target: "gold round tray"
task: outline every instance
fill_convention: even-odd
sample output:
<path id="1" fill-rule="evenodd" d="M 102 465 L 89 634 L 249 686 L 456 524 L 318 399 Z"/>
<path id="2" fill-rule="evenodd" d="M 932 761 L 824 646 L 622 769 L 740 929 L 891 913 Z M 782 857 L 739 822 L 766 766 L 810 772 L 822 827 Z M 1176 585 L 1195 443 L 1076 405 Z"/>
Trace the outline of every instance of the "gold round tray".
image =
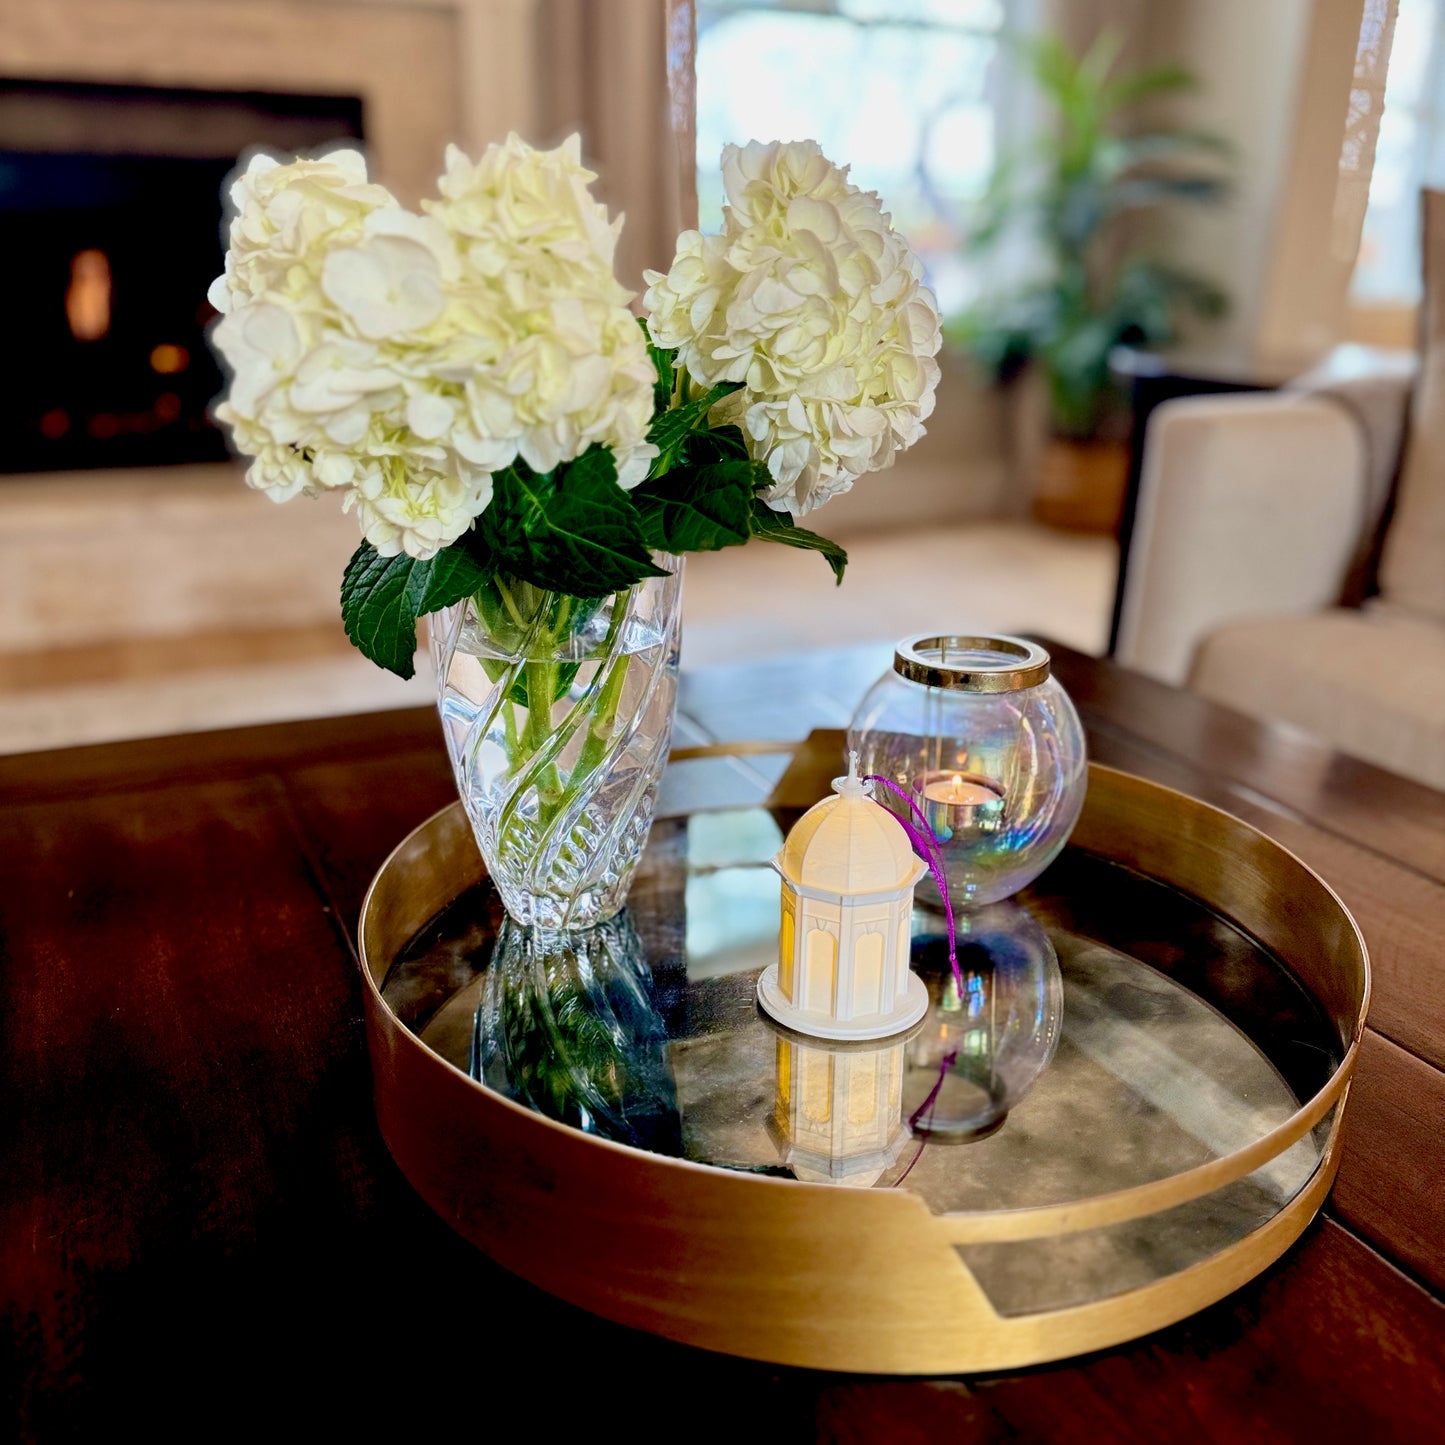
<path id="1" fill-rule="evenodd" d="M 432 1049 L 387 1003 L 382 987 L 395 961 L 438 915 L 485 876 L 460 804 L 444 809 L 408 836 L 382 865 L 364 900 L 360 923 L 366 1021 L 380 1128 L 399 1167 L 440 1218 L 507 1269 L 561 1298 L 612 1320 L 694 1346 L 789 1365 L 852 1371 L 928 1375 L 1017 1368 L 1110 1346 L 1179 1320 L 1234 1290 L 1281 1256 L 1317 1212 L 1337 1173 L 1344 1102 L 1369 1002 L 1369 965 L 1359 928 L 1333 891 L 1297 858 L 1252 827 L 1206 804 L 1130 775 L 1091 764 L 1086 806 L 1063 857 L 1086 855 L 1171 890 L 1246 939 L 1304 990 L 1320 1015 L 1330 1054 L 1320 1085 L 1287 1115 L 1239 1147 L 1130 1187 L 1026 1207 L 936 1211 L 913 1188 L 842 1188 L 733 1170 L 642 1151 L 554 1122 L 488 1088 Z M 979 1282 L 978 1263 L 990 1250 L 1041 1249 L 1100 1238 L 1131 1221 L 1161 1221 L 1264 1170 L 1308 1136 L 1315 1142 L 1311 1168 L 1268 1217 L 1219 1249 L 1147 1283 L 1056 1308 L 1002 1311 Z"/>

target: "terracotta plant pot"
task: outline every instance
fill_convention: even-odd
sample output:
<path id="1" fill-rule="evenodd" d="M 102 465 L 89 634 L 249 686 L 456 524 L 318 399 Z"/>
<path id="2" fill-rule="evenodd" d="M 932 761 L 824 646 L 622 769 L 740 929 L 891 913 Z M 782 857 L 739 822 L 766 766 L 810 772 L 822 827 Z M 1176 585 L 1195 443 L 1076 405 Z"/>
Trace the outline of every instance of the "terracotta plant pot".
<path id="1" fill-rule="evenodd" d="M 1130 455 L 1128 445 L 1122 441 L 1076 441 L 1053 438 L 1046 444 L 1039 461 L 1033 505 L 1033 517 L 1042 524 L 1066 530 L 1116 535 L 1121 518 L 1128 477 Z"/>

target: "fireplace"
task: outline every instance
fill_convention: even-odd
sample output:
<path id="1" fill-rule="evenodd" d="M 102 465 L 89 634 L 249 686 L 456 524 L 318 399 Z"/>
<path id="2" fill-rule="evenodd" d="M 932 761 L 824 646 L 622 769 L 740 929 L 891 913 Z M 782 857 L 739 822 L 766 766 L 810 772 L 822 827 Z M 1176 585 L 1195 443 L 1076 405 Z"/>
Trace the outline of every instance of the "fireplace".
<path id="1" fill-rule="evenodd" d="M 225 439 L 207 414 L 224 381 L 205 339 L 215 313 L 204 298 L 208 284 L 222 267 L 222 190 L 238 156 L 259 145 L 289 154 L 362 138 L 362 101 L 355 97 L 192 91 L 134 86 L 0 81 L 0 249 L 7 281 L 7 380 L 0 392 L 0 471 L 14 473 L 217 461 L 228 455 Z"/>

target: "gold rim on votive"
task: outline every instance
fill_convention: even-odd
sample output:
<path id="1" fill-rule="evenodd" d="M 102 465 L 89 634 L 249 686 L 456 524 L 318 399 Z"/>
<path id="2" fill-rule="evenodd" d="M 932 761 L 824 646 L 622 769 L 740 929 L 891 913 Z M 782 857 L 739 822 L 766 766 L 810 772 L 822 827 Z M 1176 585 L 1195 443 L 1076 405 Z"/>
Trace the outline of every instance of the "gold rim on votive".
<path id="1" fill-rule="evenodd" d="M 1035 687 L 1049 678 L 1052 659 L 1044 648 L 1023 638 L 1004 635 L 921 634 L 901 640 L 896 646 L 893 667 L 896 673 L 908 680 L 939 689 L 983 693 L 1006 693 Z M 983 660 L 976 656 L 980 651 L 1004 654 L 999 660 Z M 959 662 L 950 663 L 949 654 L 959 654 Z"/>

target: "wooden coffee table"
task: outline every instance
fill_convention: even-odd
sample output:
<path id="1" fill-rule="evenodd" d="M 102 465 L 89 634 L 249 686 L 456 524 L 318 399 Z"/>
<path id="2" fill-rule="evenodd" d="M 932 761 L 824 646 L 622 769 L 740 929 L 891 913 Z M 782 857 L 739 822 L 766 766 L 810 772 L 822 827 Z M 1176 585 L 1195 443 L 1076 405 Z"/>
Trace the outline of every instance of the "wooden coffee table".
<path id="1" fill-rule="evenodd" d="M 732 1430 L 768 1439 L 1238 1441 L 1445 1440 L 1445 796 L 1104 663 L 1052 646 L 1057 673 L 1081 709 L 1094 758 L 1197 795 L 1258 825 L 1317 869 L 1356 912 L 1372 951 L 1375 999 L 1351 1097 L 1344 1165 L 1325 1212 L 1280 1264 L 1217 1306 L 1135 1344 L 1064 1364 L 992 1378 L 878 1379 L 782 1369 L 690 1350 L 595 1320 L 503 1274 L 425 1208 L 390 1161 L 373 1119 L 353 934 L 362 894 L 385 854 L 409 829 L 456 797 L 434 715 L 419 710 L 0 758 L 1 1019 L 0 1280 L 6 1328 L 0 1350 L 4 1419 L 23 1440 L 90 1439 L 129 1423 L 157 1437 L 441 1430 L 500 1428 L 520 1415 L 537 1439 Z M 889 649 L 865 649 L 689 676 L 683 689 L 678 744 L 799 739 L 811 728 L 841 725 Z M 731 766 L 736 787 L 761 797 L 775 764 L 763 753 Z"/>

